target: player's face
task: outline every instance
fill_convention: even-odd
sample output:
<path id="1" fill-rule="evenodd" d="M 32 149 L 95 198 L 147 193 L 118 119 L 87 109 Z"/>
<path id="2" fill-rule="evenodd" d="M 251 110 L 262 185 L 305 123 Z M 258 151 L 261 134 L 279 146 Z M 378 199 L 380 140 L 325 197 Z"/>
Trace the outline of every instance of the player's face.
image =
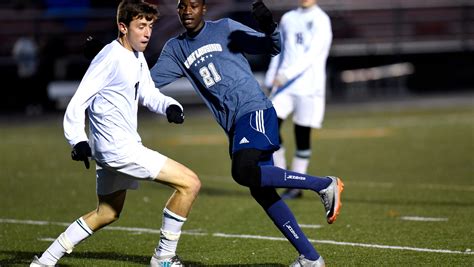
<path id="1" fill-rule="evenodd" d="M 204 24 L 203 17 L 206 11 L 206 5 L 203 4 L 202 0 L 179 0 L 177 8 L 178 15 L 182 25 L 189 33 L 197 32 L 202 28 Z"/>
<path id="2" fill-rule="evenodd" d="M 316 0 L 299 0 L 299 3 L 302 8 L 307 8 L 312 6 L 316 4 Z"/>
<path id="3" fill-rule="evenodd" d="M 138 19 L 138 18 L 131 21 L 129 27 L 126 27 L 122 22 L 119 26 L 122 33 L 124 33 L 123 39 L 122 39 L 124 47 L 130 50 L 134 51 L 143 52 L 146 48 L 150 40 L 151 35 L 154 22 L 153 20 L 147 20 L 143 17 L 144 18 Z"/>

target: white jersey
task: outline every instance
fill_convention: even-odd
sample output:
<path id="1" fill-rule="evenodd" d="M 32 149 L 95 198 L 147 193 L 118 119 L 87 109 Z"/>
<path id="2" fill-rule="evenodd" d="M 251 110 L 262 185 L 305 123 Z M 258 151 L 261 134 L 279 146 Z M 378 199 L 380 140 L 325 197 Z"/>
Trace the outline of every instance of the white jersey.
<path id="1" fill-rule="evenodd" d="M 181 106 L 176 100 L 164 95 L 156 88 L 151 78 L 147 63 L 142 52 L 133 52 L 123 47 L 119 42 L 115 40 L 103 48 L 91 63 L 76 92 L 67 107 L 63 121 L 64 133 L 69 144 L 73 146 L 79 142 L 89 140 L 85 131 L 85 109 L 88 111 L 92 153 L 96 161 L 103 162 L 124 159 L 134 154 L 141 145 L 141 139 L 137 131 L 137 120 L 138 104 L 145 106 L 153 112 L 164 114 L 168 105 L 175 104 Z"/>
<path id="2" fill-rule="evenodd" d="M 300 8 L 290 11 L 284 14 L 279 25 L 283 40 L 282 50 L 280 54 L 272 58 L 270 65 L 265 78 L 265 86 L 271 87 L 274 79 L 277 74 L 283 74 L 289 81 L 279 90 L 289 90 L 290 94 L 301 95 L 315 95 L 325 97 L 326 75 L 326 62 L 329 52 L 332 40 L 332 33 L 330 17 L 317 5 L 306 9 Z"/>

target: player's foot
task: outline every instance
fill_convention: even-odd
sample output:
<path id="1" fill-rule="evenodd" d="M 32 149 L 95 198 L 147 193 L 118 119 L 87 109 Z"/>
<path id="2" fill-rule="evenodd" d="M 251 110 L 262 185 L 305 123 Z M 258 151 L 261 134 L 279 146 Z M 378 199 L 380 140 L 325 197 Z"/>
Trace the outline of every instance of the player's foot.
<path id="1" fill-rule="evenodd" d="M 40 262 L 38 257 L 35 255 L 32 262 L 31 262 L 29 266 L 32 267 L 44 267 L 55 266 L 53 265 L 47 265 Z"/>
<path id="2" fill-rule="evenodd" d="M 303 194 L 303 191 L 300 189 L 287 189 L 282 193 L 281 198 L 284 199 L 292 199 L 301 198 Z"/>
<path id="3" fill-rule="evenodd" d="M 316 260 L 312 261 L 305 258 L 304 255 L 300 255 L 296 261 L 291 264 L 290 267 L 324 267 L 326 266 L 324 261 L 322 257 L 321 256 Z"/>
<path id="4" fill-rule="evenodd" d="M 340 211 L 342 205 L 341 200 L 341 194 L 344 188 L 344 185 L 340 178 L 331 176 L 327 177 L 333 180 L 330 185 L 326 188 L 318 192 L 326 211 L 327 223 L 331 224 L 335 221 Z"/>
<path id="5" fill-rule="evenodd" d="M 153 255 L 150 261 L 150 267 L 181 267 L 185 265 L 181 262 L 181 261 L 177 255 L 175 255 L 171 257 L 167 256 L 168 257 L 158 257 L 154 255 Z"/>

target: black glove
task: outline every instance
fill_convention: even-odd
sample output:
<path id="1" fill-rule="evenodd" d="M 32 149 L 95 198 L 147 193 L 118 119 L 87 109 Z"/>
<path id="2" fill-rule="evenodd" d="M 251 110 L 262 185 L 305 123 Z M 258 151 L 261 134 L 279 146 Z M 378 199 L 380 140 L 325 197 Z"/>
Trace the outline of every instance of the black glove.
<path id="1" fill-rule="evenodd" d="M 88 59 L 91 60 L 99 53 L 104 46 L 104 44 L 100 41 L 96 39 L 91 36 L 88 36 L 84 44 L 83 49 L 84 56 Z"/>
<path id="2" fill-rule="evenodd" d="M 274 21 L 273 16 L 271 12 L 265 5 L 262 0 L 256 0 L 256 1 L 252 3 L 252 14 L 258 23 L 260 29 L 266 34 L 272 34 L 275 30 L 278 24 Z"/>
<path id="3" fill-rule="evenodd" d="M 88 157 L 91 156 L 91 149 L 87 141 L 81 141 L 74 146 L 72 151 L 71 154 L 71 158 L 76 161 L 84 161 L 85 166 L 88 170 L 90 166 Z"/>
<path id="4" fill-rule="evenodd" d="M 166 110 L 166 114 L 168 121 L 168 122 L 172 123 L 171 122 L 178 124 L 180 124 L 184 122 L 184 115 L 183 111 L 178 105 L 172 104 Z"/>

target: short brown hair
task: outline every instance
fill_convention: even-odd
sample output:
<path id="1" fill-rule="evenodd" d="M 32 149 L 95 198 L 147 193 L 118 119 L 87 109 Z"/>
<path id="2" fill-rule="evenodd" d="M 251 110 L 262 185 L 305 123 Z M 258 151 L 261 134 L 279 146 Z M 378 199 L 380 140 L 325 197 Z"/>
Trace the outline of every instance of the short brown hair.
<path id="1" fill-rule="evenodd" d="M 153 4 L 145 2 L 144 0 L 122 0 L 118 6 L 117 11 L 117 23 L 123 23 L 129 27 L 130 22 L 136 19 L 140 19 L 144 17 L 147 21 L 154 20 L 158 20 L 159 12 L 157 6 Z"/>

